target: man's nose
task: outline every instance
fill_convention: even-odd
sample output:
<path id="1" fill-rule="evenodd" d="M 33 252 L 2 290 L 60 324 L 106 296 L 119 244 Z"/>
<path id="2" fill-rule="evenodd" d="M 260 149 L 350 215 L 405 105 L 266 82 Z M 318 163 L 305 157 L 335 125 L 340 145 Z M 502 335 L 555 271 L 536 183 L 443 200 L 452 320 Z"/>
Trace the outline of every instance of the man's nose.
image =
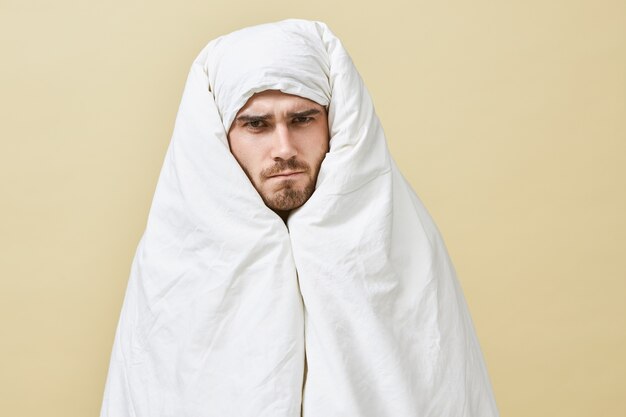
<path id="1" fill-rule="evenodd" d="M 274 134 L 272 152 L 272 159 L 280 159 L 287 160 L 296 156 L 297 154 L 297 148 L 295 147 L 293 135 L 287 126 L 280 124 L 278 124 L 275 129 Z"/>

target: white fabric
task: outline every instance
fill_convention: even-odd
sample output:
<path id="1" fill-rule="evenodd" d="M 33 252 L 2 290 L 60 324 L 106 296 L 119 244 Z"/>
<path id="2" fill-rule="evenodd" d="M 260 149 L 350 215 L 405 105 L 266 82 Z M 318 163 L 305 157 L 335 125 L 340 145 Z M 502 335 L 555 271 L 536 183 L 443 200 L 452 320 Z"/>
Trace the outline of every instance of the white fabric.
<path id="1" fill-rule="evenodd" d="M 209 42 L 192 65 L 149 215 L 148 224 L 137 249 L 114 344 L 101 417 L 298 417 L 489 417 L 499 415 L 465 301 L 439 233 L 417 196 L 400 174 L 387 149 L 384 135 L 367 90 L 341 43 L 323 23 L 291 20 L 241 30 Z M 330 150 L 322 164 L 315 192 L 310 200 L 290 215 L 287 228 L 277 215 L 267 208 L 229 151 L 226 132 L 235 115 L 253 93 L 275 88 L 329 106 Z M 305 352 L 309 372 L 304 376 Z"/>

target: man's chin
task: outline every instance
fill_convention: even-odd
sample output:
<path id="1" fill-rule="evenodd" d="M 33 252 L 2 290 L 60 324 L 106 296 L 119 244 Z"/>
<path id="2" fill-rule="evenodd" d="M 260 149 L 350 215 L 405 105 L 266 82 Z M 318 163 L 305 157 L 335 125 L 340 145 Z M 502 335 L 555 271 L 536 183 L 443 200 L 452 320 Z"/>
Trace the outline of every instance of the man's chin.
<path id="1" fill-rule="evenodd" d="M 275 211 L 289 211 L 301 207 L 311 196 L 314 190 L 314 186 L 309 186 L 302 188 L 297 188 L 287 187 L 280 190 L 269 195 L 263 196 L 263 199 L 266 205 L 271 209 Z"/>

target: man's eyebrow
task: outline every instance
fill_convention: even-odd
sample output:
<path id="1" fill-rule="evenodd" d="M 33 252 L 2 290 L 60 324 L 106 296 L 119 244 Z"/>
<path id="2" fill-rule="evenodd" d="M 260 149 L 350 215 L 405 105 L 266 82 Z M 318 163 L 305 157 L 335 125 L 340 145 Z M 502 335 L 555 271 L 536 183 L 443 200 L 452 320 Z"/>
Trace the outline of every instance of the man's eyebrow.
<path id="1" fill-rule="evenodd" d="M 268 114 L 253 115 L 249 115 L 245 114 L 237 117 L 236 118 L 237 121 L 249 122 L 252 121 L 264 121 L 272 118 L 272 116 Z"/>
<path id="2" fill-rule="evenodd" d="M 243 122 L 258 121 L 263 121 L 273 119 L 273 116 L 270 114 L 261 114 L 257 115 L 249 114 L 242 114 L 244 115 L 237 116 L 235 120 Z M 291 118 L 296 117 L 305 117 L 315 115 L 321 113 L 318 109 L 314 108 L 310 109 L 297 112 L 291 112 L 286 115 Z"/>
<path id="3" fill-rule="evenodd" d="M 299 112 L 294 112 L 288 113 L 289 118 L 290 117 L 305 117 L 318 114 L 320 113 L 320 110 L 314 108 L 312 109 L 306 110 Z"/>

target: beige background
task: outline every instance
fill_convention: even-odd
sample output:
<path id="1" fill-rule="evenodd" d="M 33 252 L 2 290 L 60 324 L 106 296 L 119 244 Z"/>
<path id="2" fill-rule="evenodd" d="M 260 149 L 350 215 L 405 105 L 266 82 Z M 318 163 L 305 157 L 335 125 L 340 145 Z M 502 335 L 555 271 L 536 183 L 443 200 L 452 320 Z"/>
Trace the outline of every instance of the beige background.
<path id="1" fill-rule="evenodd" d="M 105 2 L 0 0 L 1 92 L 2 137 L 0 143 L 0 416 L 86 417 L 98 414 L 115 329 L 134 251 L 143 230 L 189 66 L 202 47 L 213 37 L 244 26 L 291 17 L 325 20 L 346 45 L 372 93 L 396 160 L 432 213 L 445 238 L 470 306 L 503 417 L 626 416 L 626 283 L 626 3 L 622 1 L 386 1 L 369 4 L 354 0 L 275 1 L 159 1 L 114 0 Z"/>

